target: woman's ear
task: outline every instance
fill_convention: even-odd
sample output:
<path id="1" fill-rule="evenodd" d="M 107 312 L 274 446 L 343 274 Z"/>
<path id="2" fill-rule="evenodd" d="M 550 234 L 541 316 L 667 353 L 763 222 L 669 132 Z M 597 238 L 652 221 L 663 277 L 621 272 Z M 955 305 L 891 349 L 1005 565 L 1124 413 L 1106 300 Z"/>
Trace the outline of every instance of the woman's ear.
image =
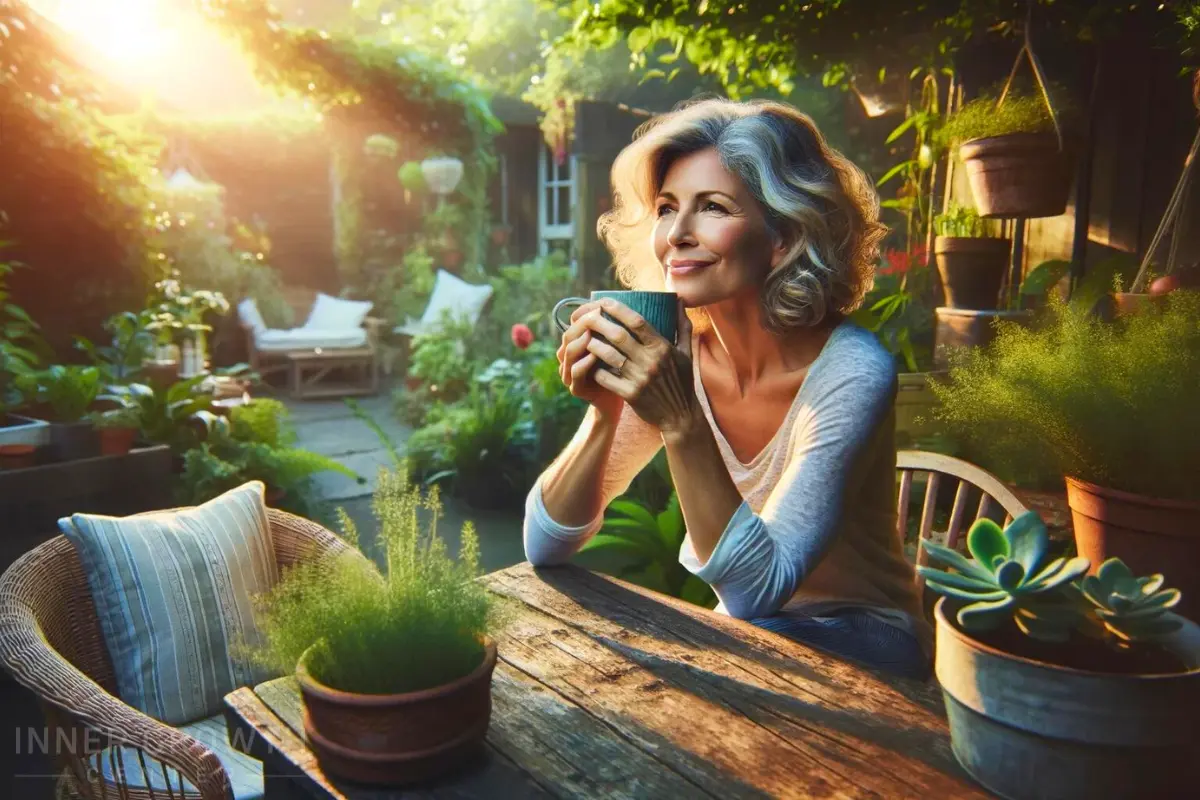
<path id="1" fill-rule="evenodd" d="M 781 234 L 773 234 L 773 246 L 771 251 L 770 266 L 771 271 L 773 271 L 786 261 L 793 248 L 791 243 Z"/>

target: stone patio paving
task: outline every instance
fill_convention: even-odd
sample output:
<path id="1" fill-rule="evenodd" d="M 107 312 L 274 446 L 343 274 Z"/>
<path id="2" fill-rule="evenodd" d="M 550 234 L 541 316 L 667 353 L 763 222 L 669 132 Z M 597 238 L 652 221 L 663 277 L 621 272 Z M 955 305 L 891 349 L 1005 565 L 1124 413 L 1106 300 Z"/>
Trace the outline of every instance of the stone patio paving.
<path id="1" fill-rule="evenodd" d="M 366 480 L 362 483 L 332 472 L 315 477 L 324 495 L 333 505 L 343 507 L 356 524 L 366 552 L 378 561 L 374 540 L 378 527 L 371 510 L 371 496 L 376 484 L 378 468 L 391 465 L 390 455 L 378 436 L 340 400 L 290 400 L 286 400 L 298 438 L 297 446 L 335 458 Z M 482 570 L 489 573 L 524 561 L 521 532 L 522 519 L 517 515 L 476 510 L 448 496 L 444 499 L 445 513 L 437 529 L 453 553 L 458 551 L 460 531 L 465 520 L 473 521 L 479 534 Z M 378 396 L 359 398 L 358 403 L 386 433 L 401 454 L 411 429 L 398 421 L 392 412 L 391 392 L 384 390 Z"/>

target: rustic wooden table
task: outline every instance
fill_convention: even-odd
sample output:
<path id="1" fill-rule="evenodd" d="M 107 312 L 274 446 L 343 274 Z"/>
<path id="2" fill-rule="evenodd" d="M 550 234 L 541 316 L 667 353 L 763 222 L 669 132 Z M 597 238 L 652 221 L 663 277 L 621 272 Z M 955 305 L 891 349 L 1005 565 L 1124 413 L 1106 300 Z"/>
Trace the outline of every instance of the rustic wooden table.
<path id="1" fill-rule="evenodd" d="M 500 657 L 493 679 L 493 713 L 484 757 L 454 776 L 411 791 L 383 791 L 350 785 L 324 776 L 303 740 L 298 691 L 292 677 L 236 691 L 225 698 L 231 741 L 265 762 L 267 798 L 382 800 L 405 797 L 502 798 L 535 797 L 723 798 L 972 798 L 989 796 L 966 776 L 953 759 L 938 686 L 883 676 L 734 619 L 571 566 L 536 570 L 524 564 L 483 577 L 495 592 L 514 599 L 515 618 L 497 638 Z"/>

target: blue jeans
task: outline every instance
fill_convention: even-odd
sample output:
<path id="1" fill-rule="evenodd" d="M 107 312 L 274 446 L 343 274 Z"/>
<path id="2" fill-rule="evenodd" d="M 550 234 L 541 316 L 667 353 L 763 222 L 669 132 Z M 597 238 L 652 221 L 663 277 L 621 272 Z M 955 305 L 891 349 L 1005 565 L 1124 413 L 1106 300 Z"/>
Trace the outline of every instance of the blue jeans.
<path id="1" fill-rule="evenodd" d="M 931 664 L 916 637 L 901 629 L 883 622 L 865 612 L 849 609 L 831 616 L 811 617 L 781 615 L 751 619 L 753 624 L 795 640 L 900 676 L 920 680 L 927 680 L 931 673 Z"/>

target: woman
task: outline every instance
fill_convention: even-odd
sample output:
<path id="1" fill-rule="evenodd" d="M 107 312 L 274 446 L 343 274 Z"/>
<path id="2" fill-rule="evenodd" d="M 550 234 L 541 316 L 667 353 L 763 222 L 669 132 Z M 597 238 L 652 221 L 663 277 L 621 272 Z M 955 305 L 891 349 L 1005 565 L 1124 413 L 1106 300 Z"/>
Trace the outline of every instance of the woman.
<path id="1" fill-rule="evenodd" d="M 605 507 L 664 446 L 687 528 L 680 563 L 712 586 L 721 602 L 717 609 L 791 637 L 905 676 L 927 677 L 930 634 L 896 528 L 894 426 L 895 366 L 873 335 L 845 320 L 869 290 L 884 228 L 878 221 L 878 198 L 863 173 L 827 145 L 809 117 L 784 104 L 704 100 L 648 122 L 613 164 L 614 207 L 599 223 L 626 285 L 677 292 L 681 306 L 678 346 L 666 341 L 625 305 L 607 300 L 578 307 L 558 349 L 561 379 L 591 406 L 576 436 L 536 483 L 526 502 L 525 553 L 534 565 L 560 564 L 576 552 L 601 525 Z"/>

